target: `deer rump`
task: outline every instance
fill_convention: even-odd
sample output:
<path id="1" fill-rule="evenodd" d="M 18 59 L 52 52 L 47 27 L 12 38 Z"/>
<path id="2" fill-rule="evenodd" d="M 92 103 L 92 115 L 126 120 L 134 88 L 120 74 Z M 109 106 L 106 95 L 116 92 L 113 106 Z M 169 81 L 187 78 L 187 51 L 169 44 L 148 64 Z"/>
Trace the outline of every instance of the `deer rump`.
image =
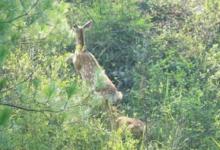
<path id="1" fill-rule="evenodd" d="M 116 120 L 116 128 L 122 128 L 124 130 L 128 130 L 132 133 L 135 138 L 139 138 L 142 137 L 145 131 L 146 125 L 145 127 L 145 123 L 138 119 L 126 117 L 127 116 L 120 116 L 122 117 L 118 117 Z"/>
<path id="2" fill-rule="evenodd" d="M 79 73 L 81 77 L 81 78 L 87 82 L 93 89 L 107 100 L 110 101 L 114 103 L 118 102 L 117 101 L 122 99 L 122 93 L 116 90 L 118 89 L 115 86 L 108 77 L 105 72 L 99 64 L 95 57 L 90 52 L 86 51 L 81 51 L 83 52 L 75 52 L 74 56 L 73 57 L 73 63 L 78 74 Z"/>

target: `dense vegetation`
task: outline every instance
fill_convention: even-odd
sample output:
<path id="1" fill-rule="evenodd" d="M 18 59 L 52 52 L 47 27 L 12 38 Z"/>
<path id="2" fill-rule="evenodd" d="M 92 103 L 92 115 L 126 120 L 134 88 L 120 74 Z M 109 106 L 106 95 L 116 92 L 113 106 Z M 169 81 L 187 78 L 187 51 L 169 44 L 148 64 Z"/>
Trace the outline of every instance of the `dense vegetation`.
<path id="1" fill-rule="evenodd" d="M 220 0 L 118 0 L 42 0 L 10 0 L 0 0 L 0 150 L 20 150 L 87 149 L 111 149 L 115 150 L 126 149 L 137 149 L 186 150 L 190 149 L 207 150 L 215 150 L 220 149 L 220 9 Z M 70 26 L 75 23 L 81 24 L 88 20 L 94 20 L 93 28 L 86 32 L 86 40 L 88 49 L 94 54 L 108 75 L 123 93 L 124 97 L 123 102 L 117 107 L 126 115 L 143 120 L 147 125 L 147 130 L 143 139 L 137 140 L 128 132 L 125 137 L 121 131 L 110 130 L 108 126 L 108 116 L 103 109 L 101 101 L 85 84 L 76 74 L 74 68 L 66 63 L 66 59 L 69 53 L 74 51 L 74 38 Z"/>

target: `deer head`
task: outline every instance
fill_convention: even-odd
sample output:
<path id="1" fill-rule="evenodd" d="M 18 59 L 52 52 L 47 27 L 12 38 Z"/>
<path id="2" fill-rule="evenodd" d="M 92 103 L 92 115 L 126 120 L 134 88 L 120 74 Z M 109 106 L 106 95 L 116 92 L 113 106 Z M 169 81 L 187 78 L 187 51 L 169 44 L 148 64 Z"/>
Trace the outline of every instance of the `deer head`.
<path id="1" fill-rule="evenodd" d="M 73 26 L 73 30 L 75 34 L 76 38 L 76 50 L 84 50 L 83 47 L 85 46 L 84 31 L 86 28 L 90 28 L 92 26 L 92 22 L 91 20 L 87 22 L 82 26 L 79 26 L 75 24 Z"/>

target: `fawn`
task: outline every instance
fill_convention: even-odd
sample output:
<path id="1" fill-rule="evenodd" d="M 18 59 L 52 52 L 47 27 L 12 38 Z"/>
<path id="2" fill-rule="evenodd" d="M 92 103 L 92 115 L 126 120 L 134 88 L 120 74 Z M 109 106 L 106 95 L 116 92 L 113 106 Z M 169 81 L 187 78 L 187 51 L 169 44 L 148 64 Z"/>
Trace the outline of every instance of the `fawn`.
<path id="1" fill-rule="evenodd" d="M 81 78 L 87 82 L 90 86 L 106 100 L 113 103 L 117 103 L 122 100 L 123 96 L 121 92 L 117 90 L 117 89 L 110 79 L 109 79 L 104 70 L 99 64 L 95 57 L 86 48 L 85 44 L 84 31 L 86 28 L 90 28 L 92 25 L 92 21 L 89 21 L 82 26 L 74 25 L 73 28 L 76 38 L 76 46 L 75 53 L 68 59 L 71 59 L 74 65 L 76 72 L 80 74 Z"/>
<path id="2" fill-rule="evenodd" d="M 112 114 L 111 112 L 112 117 L 111 117 L 113 125 L 113 128 L 117 130 L 119 129 L 123 129 L 121 130 L 123 131 L 127 130 L 130 131 L 134 138 L 140 139 L 144 137 L 146 130 L 146 124 L 142 121 L 138 119 L 134 118 L 128 117 L 121 113 L 117 108 L 117 107 L 112 106 L 114 107 L 111 108 Z"/>
<path id="3" fill-rule="evenodd" d="M 117 128 L 122 128 L 124 130 L 129 130 L 135 138 L 140 138 L 144 136 L 145 132 L 145 127 L 146 129 L 145 123 L 138 119 L 128 117 L 124 116 L 121 116 L 119 117 L 115 120 L 116 124 L 116 128 L 119 129 Z"/>

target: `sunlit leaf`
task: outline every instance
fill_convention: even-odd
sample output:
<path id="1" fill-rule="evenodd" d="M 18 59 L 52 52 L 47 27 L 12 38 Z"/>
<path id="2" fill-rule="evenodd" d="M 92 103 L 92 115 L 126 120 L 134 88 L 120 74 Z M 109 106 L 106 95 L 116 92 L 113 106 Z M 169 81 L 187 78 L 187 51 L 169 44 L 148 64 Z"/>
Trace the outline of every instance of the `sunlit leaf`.
<path id="1" fill-rule="evenodd" d="M 51 96 L 55 93 L 56 89 L 55 83 L 54 82 L 50 82 L 47 86 L 46 84 L 43 90 L 45 94 L 48 98 L 48 99 L 52 97 Z"/>

